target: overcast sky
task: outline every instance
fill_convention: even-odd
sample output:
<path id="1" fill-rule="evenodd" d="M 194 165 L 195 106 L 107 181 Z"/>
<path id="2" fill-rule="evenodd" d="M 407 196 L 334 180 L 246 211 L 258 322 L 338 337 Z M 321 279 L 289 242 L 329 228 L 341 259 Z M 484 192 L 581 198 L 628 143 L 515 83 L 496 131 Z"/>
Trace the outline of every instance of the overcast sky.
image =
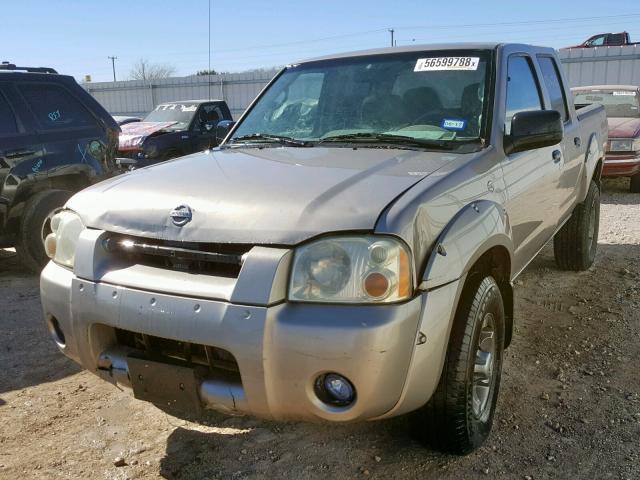
<path id="1" fill-rule="evenodd" d="M 501 1 L 497 0 L 437 1 L 324 0 L 315 2 L 300 0 L 211 0 L 212 12 L 211 18 L 212 68 L 221 71 L 236 71 L 281 65 L 300 59 L 329 53 L 386 46 L 390 45 L 390 28 L 394 28 L 397 44 L 474 41 L 513 41 L 539 44 L 558 48 L 579 43 L 595 33 L 626 30 L 640 42 L 640 0 Z M 107 57 L 116 55 L 116 75 L 119 80 L 127 79 L 133 63 L 139 58 L 174 65 L 178 76 L 187 75 L 208 67 L 208 16 L 209 0 L 111 0 L 107 1 L 67 0 L 3 1 L 0 41 L 3 59 L 23 65 L 49 66 L 80 79 L 89 73 L 94 81 L 110 81 L 112 77 L 111 61 Z"/>

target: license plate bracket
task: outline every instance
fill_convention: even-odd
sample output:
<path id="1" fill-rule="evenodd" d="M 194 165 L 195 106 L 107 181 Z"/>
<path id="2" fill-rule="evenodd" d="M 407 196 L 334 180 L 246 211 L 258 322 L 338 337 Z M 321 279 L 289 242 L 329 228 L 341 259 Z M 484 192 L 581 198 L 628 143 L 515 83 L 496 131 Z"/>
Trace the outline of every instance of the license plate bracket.
<path id="1" fill-rule="evenodd" d="M 129 374 L 135 398 L 153 403 L 163 409 L 171 411 L 199 414 L 202 412 L 202 405 L 198 394 L 200 379 L 197 370 L 187 366 L 155 361 L 146 358 L 129 355 L 128 360 Z"/>

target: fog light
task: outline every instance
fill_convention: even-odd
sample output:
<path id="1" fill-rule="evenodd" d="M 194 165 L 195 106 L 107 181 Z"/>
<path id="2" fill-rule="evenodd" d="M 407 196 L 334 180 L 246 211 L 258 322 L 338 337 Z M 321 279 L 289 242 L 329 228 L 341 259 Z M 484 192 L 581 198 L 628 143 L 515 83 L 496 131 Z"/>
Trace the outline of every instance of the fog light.
<path id="1" fill-rule="evenodd" d="M 345 406 L 351 404 L 355 398 L 355 389 L 349 380 L 338 374 L 334 373 L 330 373 L 317 377 L 315 385 L 315 392 L 319 399 L 328 404 L 338 406 Z"/>

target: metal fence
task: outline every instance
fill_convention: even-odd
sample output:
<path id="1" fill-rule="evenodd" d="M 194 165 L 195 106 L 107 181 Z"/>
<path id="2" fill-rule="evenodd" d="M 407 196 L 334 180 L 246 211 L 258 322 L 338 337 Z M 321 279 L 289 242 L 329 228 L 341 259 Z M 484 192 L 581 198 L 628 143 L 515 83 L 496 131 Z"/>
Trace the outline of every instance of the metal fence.
<path id="1" fill-rule="evenodd" d="M 640 45 L 628 45 L 630 46 L 561 49 L 559 53 L 571 86 L 581 86 L 607 84 L 612 85 L 619 85 L 623 84 L 640 85 Z"/>
<path id="2" fill-rule="evenodd" d="M 226 100 L 234 119 L 238 118 L 249 104 L 278 71 L 276 70 L 255 72 L 206 76 L 199 76 L 179 77 L 146 81 L 139 80 L 129 81 L 84 83 L 84 88 L 90 93 L 113 115 L 143 116 L 154 109 L 158 104 L 169 101 L 213 98 Z"/>
<path id="3" fill-rule="evenodd" d="M 130 81 L 87 83 L 83 86 L 113 115 L 144 116 L 159 104 L 168 101 L 211 98 L 224 99 L 228 104 L 234 119 L 238 118 L 254 98 L 279 70 L 204 76 L 179 77 L 147 81 Z M 559 53 L 571 86 L 579 86 L 599 84 L 631 84 L 640 85 L 640 45 L 631 46 L 561 49 Z"/>

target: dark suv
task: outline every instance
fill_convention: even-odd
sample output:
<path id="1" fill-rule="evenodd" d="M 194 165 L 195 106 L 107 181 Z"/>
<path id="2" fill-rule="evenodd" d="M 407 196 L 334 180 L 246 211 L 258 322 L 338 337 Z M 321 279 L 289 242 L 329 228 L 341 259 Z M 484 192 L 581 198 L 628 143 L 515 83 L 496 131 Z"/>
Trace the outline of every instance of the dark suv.
<path id="1" fill-rule="evenodd" d="M 19 257 L 26 267 L 37 272 L 48 260 L 44 250 L 43 240 L 50 232 L 50 219 L 74 193 L 117 171 L 114 161 L 120 128 L 108 112 L 70 76 L 58 75 L 55 70 L 48 68 L 17 67 L 6 62 L 0 65 L 0 248 L 15 246 Z"/>
<path id="2" fill-rule="evenodd" d="M 225 100 L 187 100 L 163 103 L 159 105 L 141 121 L 122 125 L 122 132 L 119 139 L 119 157 L 135 160 L 133 164 L 137 167 L 146 166 L 166 160 L 215 147 L 218 143 L 216 126 L 222 122 L 228 123 L 233 119 Z"/>

